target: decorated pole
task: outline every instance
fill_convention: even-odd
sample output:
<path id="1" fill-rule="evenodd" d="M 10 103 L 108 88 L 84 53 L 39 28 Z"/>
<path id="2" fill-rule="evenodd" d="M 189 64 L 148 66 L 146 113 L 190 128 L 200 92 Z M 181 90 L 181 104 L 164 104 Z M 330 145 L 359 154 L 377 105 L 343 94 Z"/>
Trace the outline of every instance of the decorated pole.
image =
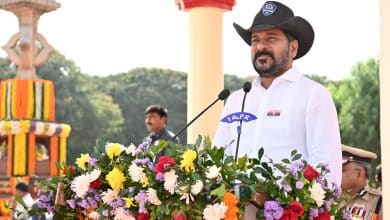
<path id="1" fill-rule="evenodd" d="M 390 185 L 390 175 L 386 175 L 390 169 L 390 162 L 387 162 L 386 158 L 390 153 L 390 135 L 384 135 L 390 133 L 390 103 L 386 100 L 389 100 L 390 96 L 390 74 L 389 76 L 390 68 L 390 32 L 389 28 L 390 14 L 387 12 L 390 8 L 390 2 L 386 0 L 380 0 L 380 30 L 381 34 L 380 47 L 381 48 L 380 55 L 380 106 L 380 118 L 381 144 L 382 166 L 383 171 L 382 173 L 384 176 L 382 184 L 383 188 L 383 210 L 384 214 L 383 219 L 390 219 L 390 211 L 386 211 L 386 207 L 390 207 L 390 188 L 385 186 Z"/>
<path id="2" fill-rule="evenodd" d="M 217 97 L 218 93 L 223 89 L 224 83 L 222 68 L 222 20 L 223 12 L 227 10 L 231 10 L 236 1 L 232 0 L 181 0 L 176 1 L 180 9 L 188 11 L 189 15 L 190 37 L 189 41 L 190 51 L 190 65 L 188 77 L 187 102 L 187 119 L 191 120 Z M 221 115 L 223 104 L 219 103 L 207 112 L 194 124 L 187 130 L 187 142 L 192 143 L 196 140 L 197 135 L 214 135 L 215 130 Z"/>
<path id="3" fill-rule="evenodd" d="M 30 184 L 34 196 L 35 192 L 33 185 L 40 179 L 58 175 L 57 163 L 65 162 L 66 158 L 67 139 L 70 133 L 71 127 L 66 124 L 55 123 L 55 94 L 54 83 L 49 80 L 39 79 L 36 74 L 36 67 L 43 65 L 48 59 L 54 48 L 49 45 L 44 37 L 37 32 L 38 20 L 42 14 L 55 10 L 61 6 L 54 0 L 0 0 L 0 8 L 12 12 L 17 16 L 19 23 L 19 32 L 14 34 L 3 48 L 7 52 L 9 60 L 18 66 L 16 78 L 4 80 L 0 82 L 0 179 L 0 217 L 9 215 L 6 209 L 1 209 L 15 191 L 15 185 L 20 181 Z"/>

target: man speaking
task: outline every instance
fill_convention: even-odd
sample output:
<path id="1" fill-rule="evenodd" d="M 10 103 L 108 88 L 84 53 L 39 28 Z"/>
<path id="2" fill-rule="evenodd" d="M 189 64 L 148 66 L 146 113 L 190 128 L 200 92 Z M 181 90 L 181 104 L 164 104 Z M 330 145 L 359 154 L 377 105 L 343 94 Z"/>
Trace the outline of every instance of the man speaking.
<path id="1" fill-rule="evenodd" d="M 264 148 L 265 154 L 276 162 L 289 157 L 292 150 L 297 150 L 309 164 L 316 165 L 323 162 L 329 164 L 331 171 L 328 177 L 329 181 L 340 184 L 342 162 L 340 137 L 337 113 L 331 96 L 325 87 L 303 76 L 299 70 L 292 65 L 294 60 L 301 58 L 310 50 L 314 40 L 314 31 L 310 23 L 301 17 L 295 16 L 290 8 L 278 2 L 268 1 L 262 7 L 255 17 L 252 26 L 247 30 L 235 23 L 234 27 L 243 40 L 251 47 L 251 55 L 253 66 L 258 76 L 252 83 L 250 90 L 247 94 L 245 106 L 242 105 L 245 92 L 242 90 L 234 92 L 227 101 L 223 113 L 223 118 L 241 111 L 243 106 L 247 115 L 254 115 L 253 119 L 242 122 L 238 120 L 221 120 L 213 141 L 215 146 L 226 146 L 234 140 L 227 148 L 227 153 L 233 155 L 237 151 L 239 156 L 247 155 L 253 157 L 257 157 L 257 153 L 260 147 Z M 238 133 L 241 133 L 240 147 L 236 150 Z"/>

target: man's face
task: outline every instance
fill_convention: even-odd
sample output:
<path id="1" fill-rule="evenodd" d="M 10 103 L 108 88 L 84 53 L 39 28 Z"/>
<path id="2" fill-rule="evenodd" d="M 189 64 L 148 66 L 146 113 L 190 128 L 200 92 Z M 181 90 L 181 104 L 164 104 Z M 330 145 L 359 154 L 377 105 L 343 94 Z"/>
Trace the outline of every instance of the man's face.
<path id="1" fill-rule="evenodd" d="M 365 183 L 364 168 L 361 167 L 355 164 L 355 162 L 349 162 L 345 164 L 344 164 L 342 168 L 342 178 L 341 187 L 343 191 L 347 191 L 352 189 L 358 186 L 363 185 L 364 187 Z"/>
<path id="2" fill-rule="evenodd" d="M 153 134 L 155 134 L 165 127 L 167 120 L 167 118 L 166 117 L 162 117 L 158 114 L 154 112 L 152 112 L 145 115 L 145 123 L 148 130 Z"/>
<path id="3" fill-rule="evenodd" d="M 26 193 L 21 191 L 17 189 L 15 191 L 15 195 L 20 197 L 24 197 L 26 194 Z"/>
<path id="4" fill-rule="evenodd" d="M 298 41 L 296 40 L 289 41 L 286 35 L 282 30 L 278 29 L 269 29 L 267 30 L 257 31 L 252 33 L 251 44 L 251 54 L 253 66 L 258 73 L 262 77 L 275 78 L 280 75 L 281 75 L 291 67 L 293 59 L 296 55 L 298 47 Z"/>

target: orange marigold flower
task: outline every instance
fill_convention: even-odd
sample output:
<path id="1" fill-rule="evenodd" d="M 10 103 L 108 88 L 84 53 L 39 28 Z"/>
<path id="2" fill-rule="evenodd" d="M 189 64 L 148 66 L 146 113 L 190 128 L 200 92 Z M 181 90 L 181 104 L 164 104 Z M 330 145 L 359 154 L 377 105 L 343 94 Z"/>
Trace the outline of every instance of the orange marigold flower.
<path id="1" fill-rule="evenodd" d="M 237 203 L 238 205 L 238 199 L 234 194 L 229 192 L 225 192 L 224 197 L 224 203 L 228 208 L 225 214 L 225 220 L 238 220 L 237 214 L 238 212 Z"/>

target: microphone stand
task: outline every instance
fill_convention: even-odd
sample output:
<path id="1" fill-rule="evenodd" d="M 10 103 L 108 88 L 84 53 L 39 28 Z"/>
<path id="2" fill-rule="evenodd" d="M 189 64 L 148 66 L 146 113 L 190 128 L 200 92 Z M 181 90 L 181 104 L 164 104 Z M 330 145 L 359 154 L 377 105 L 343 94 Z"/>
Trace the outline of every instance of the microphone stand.
<path id="1" fill-rule="evenodd" d="M 244 94 L 242 105 L 241 112 L 244 112 L 245 103 L 247 94 L 248 94 L 251 89 L 251 84 L 249 82 L 245 82 L 243 86 Z M 240 141 L 242 125 L 242 120 L 239 121 L 239 126 L 237 128 L 237 132 L 238 134 L 236 147 L 235 156 L 235 160 L 237 163 L 238 157 L 238 153 Z"/>
<path id="2" fill-rule="evenodd" d="M 173 141 L 182 133 L 193 123 L 202 115 L 210 108 L 216 103 L 220 100 L 224 100 L 230 95 L 230 91 L 227 89 L 223 89 L 218 96 L 219 97 L 215 100 L 202 111 L 193 119 L 180 130 L 175 134 L 176 135 L 169 140 L 172 141 Z"/>

